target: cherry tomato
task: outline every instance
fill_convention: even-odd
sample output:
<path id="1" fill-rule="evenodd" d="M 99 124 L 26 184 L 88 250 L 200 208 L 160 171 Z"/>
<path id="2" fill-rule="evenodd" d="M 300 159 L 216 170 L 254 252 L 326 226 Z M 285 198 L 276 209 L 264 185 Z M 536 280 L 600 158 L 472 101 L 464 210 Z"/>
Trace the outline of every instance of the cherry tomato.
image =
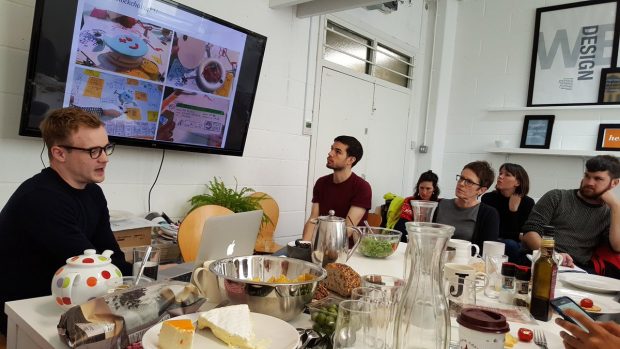
<path id="1" fill-rule="evenodd" d="M 580 302 L 580 306 L 586 308 L 592 308 L 594 304 L 592 300 L 588 298 L 583 298 Z"/>
<path id="2" fill-rule="evenodd" d="M 525 342 L 530 342 L 533 338 L 533 331 L 529 329 L 525 328 L 520 328 L 518 331 L 518 337 L 520 341 Z"/>

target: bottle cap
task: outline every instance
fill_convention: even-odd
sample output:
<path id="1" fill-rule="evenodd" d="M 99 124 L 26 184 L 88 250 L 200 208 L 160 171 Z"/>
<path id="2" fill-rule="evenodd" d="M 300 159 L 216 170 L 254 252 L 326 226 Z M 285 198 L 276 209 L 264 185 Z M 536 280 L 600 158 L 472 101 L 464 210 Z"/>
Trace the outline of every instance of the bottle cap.
<path id="1" fill-rule="evenodd" d="M 516 279 L 522 281 L 529 281 L 531 278 L 531 268 L 524 266 L 517 266 L 516 271 Z"/>
<path id="2" fill-rule="evenodd" d="M 542 240 L 541 247 L 548 248 L 553 248 L 554 246 L 554 240 L 552 238 L 548 239 L 549 238 L 543 238 Z"/>
<path id="3" fill-rule="evenodd" d="M 508 262 L 504 262 L 503 264 L 502 262 L 501 274 L 504 276 L 514 277 L 515 275 L 516 269 L 516 265 L 512 263 Z"/>
<path id="4" fill-rule="evenodd" d="M 476 331 L 488 333 L 505 333 L 510 330 L 509 326 L 504 315 L 488 310 L 472 308 L 467 308 L 462 310 L 460 315 L 457 318 L 457 322 L 464 327 Z"/>

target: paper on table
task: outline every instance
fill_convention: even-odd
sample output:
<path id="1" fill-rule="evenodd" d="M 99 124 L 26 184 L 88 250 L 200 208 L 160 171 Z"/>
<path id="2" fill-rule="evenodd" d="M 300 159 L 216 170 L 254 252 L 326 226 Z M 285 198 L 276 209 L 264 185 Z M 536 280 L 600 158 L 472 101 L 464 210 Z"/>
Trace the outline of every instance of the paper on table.
<path id="1" fill-rule="evenodd" d="M 118 231 L 132 229 L 140 228 L 157 226 L 157 223 L 138 217 L 131 217 L 126 219 L 120 220 L 115 220 L 110 222 L 112 232 L 113 231 Z"/>
<path id="2" fill-rule="evenodd" d="M 558 267 L 558 271 L 559 273 L 568 272 L 574 272 L 583 273 L 587 273 L 585 270 L 575 265 L 574 267 L 560 266 Z"/>

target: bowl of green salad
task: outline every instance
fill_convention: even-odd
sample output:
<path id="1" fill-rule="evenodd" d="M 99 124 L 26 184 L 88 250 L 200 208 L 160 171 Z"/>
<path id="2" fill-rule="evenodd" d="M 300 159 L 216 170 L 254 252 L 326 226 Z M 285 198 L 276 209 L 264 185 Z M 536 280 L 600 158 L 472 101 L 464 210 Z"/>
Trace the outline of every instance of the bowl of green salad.
<path id="1" fill-rule="evenodd" d="M 402 233 L 400 231 L 386 228 L 376 227 L 359 227 L 362 233 L 362 237 L 358 247 L 358 252 L 367 257 L 374 258 L 385 258 L 393 254 L 398 247 Z"/>

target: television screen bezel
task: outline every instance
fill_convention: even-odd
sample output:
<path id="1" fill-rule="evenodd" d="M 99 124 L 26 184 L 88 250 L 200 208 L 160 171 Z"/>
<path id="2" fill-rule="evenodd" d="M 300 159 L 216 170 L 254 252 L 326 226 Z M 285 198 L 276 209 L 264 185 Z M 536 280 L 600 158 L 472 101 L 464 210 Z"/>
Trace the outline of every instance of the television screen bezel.
<path id="1" fill-rule="evenodd" d="M 267 37 L 263 35 L 215 16 L 171 0 L 154 0 L 166 4 L 200 17 L 241 32 L 252 38 L 258 43 L 258 47 L 261 51 L 256 58 L 256 74 L 253 78 L 255 83 L 252 87 L 253 94 L 249 100 L 246 119 L 243 128 L 244 132 L 240 150 L 196 145 L 184 143 L 179 143 L 123 137 L 109 135 L 110 141 L 120 145 L 134 146 L 155 149 L 164 149 L 236 156 L 243 156 L 245 149 L 251 119 L 267 44 Z M 20 117 L 19 136 L 41 137 L 41 131 L 37 128 L 28 127 L 28 123 L 31 116 L 30 109 L 32 102 L 32 92 L 36 85 L 35 80 L 36 66 L 41 34 L 45 4 L 54 0 L 36 0 L 30 46 L 22 105 L 22 109 Z M 235 95 L 230 98 L 234 106 L 240 90 L 237 89 Z M 243 55 L 251 53 L 246 50 Z M 240 74 L 244 66 L 240 67 Z M 234 107 L 231 111 L 231 118 L 233 113 Z M 67 82 L 65 80 L 65 92 Z M 65 68 L 69 69 L 70 64 Z"/>

